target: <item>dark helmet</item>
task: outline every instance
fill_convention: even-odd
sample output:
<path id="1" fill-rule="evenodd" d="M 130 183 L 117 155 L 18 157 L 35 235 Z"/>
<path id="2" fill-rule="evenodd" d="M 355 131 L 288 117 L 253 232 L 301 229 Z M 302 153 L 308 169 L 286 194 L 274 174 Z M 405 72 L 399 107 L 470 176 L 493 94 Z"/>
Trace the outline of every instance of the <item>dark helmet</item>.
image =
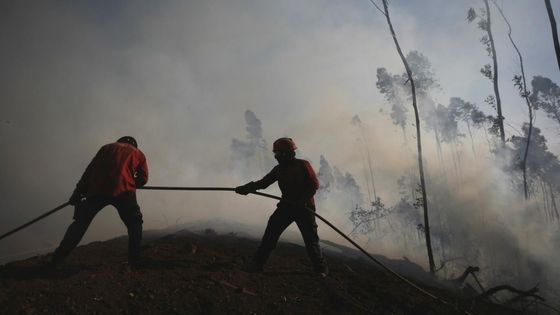
<path id="1" fill-rule="evenodd" d="M 273 152 L 283 151 L 284 152 L 294 152 L 297 148 L 294 141 L 290 138 L 284 137 L 285 138 L 280 138 L 276 140 L 273 144 Z"/>
<path id="2" fill-rule="evenodd" d="M 130 144 L 137 148 L 138 147 L 137 142 L 133 137 L 129 136 L 123 136 L 117 140 L 117 142 Z"/>

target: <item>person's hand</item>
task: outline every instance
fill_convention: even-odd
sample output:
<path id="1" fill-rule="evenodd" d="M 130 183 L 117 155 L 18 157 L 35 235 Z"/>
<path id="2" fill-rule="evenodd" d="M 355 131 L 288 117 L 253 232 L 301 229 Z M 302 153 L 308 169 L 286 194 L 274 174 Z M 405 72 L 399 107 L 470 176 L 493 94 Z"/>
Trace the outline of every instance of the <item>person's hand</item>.
<path id="1" fill-rule="evenodd" d="M 250 184 L 244 184 L 246 185 L 239 186 L 235 188 L 235 192 L 242 195 L 246 195 L 253 191 L 253 189 L 251 189 Z"/>
<path id="2" fill-rule="evenodd" d="M 68 201 L 70 205 L 74 206 L 78 204 L 82 201 L 83 195 L 80 193 L 76 191 L 75 190 L 69 199 L 69 201 Z"/>

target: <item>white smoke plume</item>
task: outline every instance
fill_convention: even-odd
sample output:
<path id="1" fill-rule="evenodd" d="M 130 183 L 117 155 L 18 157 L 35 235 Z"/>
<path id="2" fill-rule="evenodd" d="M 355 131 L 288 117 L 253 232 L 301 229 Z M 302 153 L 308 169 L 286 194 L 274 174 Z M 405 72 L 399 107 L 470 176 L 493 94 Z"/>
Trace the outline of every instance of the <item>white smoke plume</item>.
<path id="1" fill-rule="evenodd" d="M 281 136 L 292 136 L 300 149 L 297 156 L 310 160 L 319 172 L 321 155 L 345 177 L 349 173 L 359 189 L 367 209 L 374 182 L 377 194 L 388 208 L 400 202 L 398 179 L 417 176 L 412 119 L 408 118 L 406 145 L 400 127 L 392 124 L 390 106 L 376 88 L 378 67 L 397 74 L 403 71 L 382 16 L 366 1 L 215 1 L 63 2 L 53 3 L 4 1 L 0 6 L 0 227 L 4 232 L 67 200 L 86 165 L 100 146 L 127 134 L 136 137 L 150 164 L 150 185 L 191 186 L 235 186 L 266 174 L 273 160 L 268 145 Z M 453 146 L 444 144 L 440 157 L 432 133 L 425 133 L 425 156 L 429 178 L 427 186 L 437 260 L 459 257 L 442 273 L 451 276 L 466 264 L 479 264 L 487 282 L 510 281 L 525 285 L 540 283 L 557 290 L 559 247 L 558 226 L 544 219 L 536 200 L 525 202 L 491 155 L 483 128 L 474 131 L 476 157 L 467 138 Z M 432 1 L 391 1 L 395 26 L 406 51 L 419 51 L 430 59 L 442 89 L 432 95 L 434 104 L 448 105 L 451 96 L 478 104 L 485 113 L 493 113 L 483 102 L 492 88 L 478 71 L 489 60 L 479 42 L 480 32 L 464 21 L 469 4 Z M 188 193 L 140 191 L 139 196 L 147 229 L 218 217 L 263 227 L 275 204 L 270 200 L 239 196 L 229 193 Z M 543 8 L 530 1 L 516 1 L 505 8 L 527 57 L 528 75 L 541 75 L 559 83 Z M 404 221 L 392 216 L 392 229 L 384 222 L 374 234 L 360 239 L 370 250 L 426 264 L 425 247 L 413 221 L 419 217 L 417 212 Z M 57 246 L 71 218 L 70 208 L 0 242 L 0 256 Z M 526 118 L 522 101 L 509 81 L 519 68 L 498 21 L 495 28 L 503 79 L 502 90 L 508 135 L 517 134 Z M 263 161 L 247 174 L 233 166 L 232 139 L 247 143 L 258 139 Z M 106 239 L 126 232 L 116 213 L 106 208 L 94 221 L 83 242 Z M 353 229 L 346 200 L 320 201 L 319 211 L 349 233 Z M 559 144 L 540 113 L 537 122 L 550 140 L 550 151 L 558 153 Z M 320 225 L 321 238 L 340 240 L 330 231 Z M 365 148 L 369 150 L 375 181 L 370 180 Z M 351 120 L 359 114 L 363 133 Z"/>

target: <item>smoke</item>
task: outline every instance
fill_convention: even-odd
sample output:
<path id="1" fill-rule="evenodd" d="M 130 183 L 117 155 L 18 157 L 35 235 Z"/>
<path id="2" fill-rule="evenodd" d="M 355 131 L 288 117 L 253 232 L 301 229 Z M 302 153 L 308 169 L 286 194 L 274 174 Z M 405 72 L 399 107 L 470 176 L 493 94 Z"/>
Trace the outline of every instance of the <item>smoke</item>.
<path id="1" fill-rule="evenodd" d="M 273 166 L 269 143 L 282 136 L 292 136 L 299 147 L 298 156 L 309 160 L 318 172 L 324 188 L 334 191 L 319 198 L 318 210 L 348 233 L 354 228 L 348 214 L 357 204 L 370 210 L 368 179 L 387 208 L 395 207 L 391 215 L 381 221 L 382 232 L 359 238 L 369 249 L 395 257 L 406 256 L 419 263 L 426 264 L 424 241 L 418 231 L 421 213 L 414 207 L 417 171 L 411 108 L 405 94 L 395 94 L 395 103 L 376 89 L 377 75 L 383 75 L 388 85 L 405 84 L 392 74 L 403 71 L 383 21 L 367 1 L 345 3 L 321 0 L 302 3 L 298 1 L 265 2 L 249 1 L 74 3 L 2 2 L 0 9 L 0 160 L 0 230 L 8 230 L 65 201 L 88 163 L 99 147 L 124 135 L 133 135 L 148 158 L 151 185 L 235 186 L 261 177 Z M 511 186 L 511 177 L 494 164 L 496 157 L 489 153 L 482 112 L 491 113 L 482 102 L 491 89 L 478 71 L 488 58 L 478 43 L 479 33 L 463 21 L 468 4 L 449 4 L 434 0 L 424 3 L 391 4 L 398 33 L 407 51 L 412 49 L 419 66 L 427 65 L 421 56 L 429 56 L 442 88 L 431 95 L 434 111 L 442 104 L 439 119 L 449 124 L 438 127 L 455 138 L 465 133 L 465 123 L 449 118 L 448 96 L 459 96 L 472 103 L 473 150 L 458 140 L 453 146 L 446 140 L 439 150 L 432 131 L 426 132 L 424 145 L 428 179 L 428 197 L 433 210 L 433 230 L 438 260 L 462 257 L 446 271 L 450 276 L 468 263 L 480 264 L 488 282 L 515 279 L 531 285 L 534 279 L 558 279 L 558 227 L 542 219 L 536 201 L 524 202 Z M 138 192 L 146 229 L 218 217 L 263 227 L 275 204 L 268 200 L 223 193 Z M 72 217 L 70 208 L 0 242 L 0 255 L 56 247 Z M 526 23 L 520 46 L 533 49 L 526 68 L 554 79 L 550 64 L 554 59 L 548 42 L 530 34 L 543 25 L 541 12 L 527 4 L 512 5 L 511 20 Z M 106 209 L 97 216 L 83 241 L 103 240 L 126 232 L 113 209 Z M 512 106 L 504 110 L 509 124 L 517 126 L 527 119 Z M 519 98 L 514 88 L 503 86 L 504 103 L 517 104 Z M 324 239 L 341 240 L 322 225 L 319 234 Z M 365 152 L 369 150 L 376 181 L 372 181 Z M 503 57 L 505 71 L 518 68 L 507 57 Z M 350 123 L 357 114 L 360 118 L 360 129 Z M 498 42 L 499 52 L 508 48 Z M 520 261 L 512 269 L 510 261 Z M 279 194 L 273 186 L 268 192 Z"/>

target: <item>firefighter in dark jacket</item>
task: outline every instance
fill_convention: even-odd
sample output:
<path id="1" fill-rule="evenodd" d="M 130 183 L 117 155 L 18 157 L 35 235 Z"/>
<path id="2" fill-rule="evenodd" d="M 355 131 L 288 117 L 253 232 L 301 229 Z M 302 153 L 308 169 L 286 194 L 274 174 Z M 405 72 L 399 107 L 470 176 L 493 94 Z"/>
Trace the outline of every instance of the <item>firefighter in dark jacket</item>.
<path id="1" fill-rule="evenodd" d="M 296 145 L 291 138 L 280 138 L 274 142 L 273 147 L 274 155 L 279 164 L 260 180 L 236 187 L 235 191 L 240 194 L 245 195 L 256 190 L 266 188 L 277 181 L 282 193 L 282 200 L 278 203 L 277 208 L 270 217 L 260 245 L 257 250 L 249 267 L 249 271 L 256 272 L 261 272 L 270 254 L 275 247 L 281 234 L 292 222 L 296 223 L 302 235 L 307 251 L 315 272 L 323 277 L 327 275 L 328 268 L 320 247 L 315 217 L 309 210 L 315 211 L 314 195 L 319 186 L 319 182 L 313 169 L 308 161 L 295 158 Z"/>
<path id="2" fill-rule="evenodd" d="M 148 169 L 145 156 L 137 147 L 137 142 L 133 137 L 125 136 L 112 143 L 102 146 L 84 172 L 69 200 L 70 204 L 75 206 L 73 221 L 68 228 L 59 246 L 53 254 L 52 265 L 59 266 L 69 254 L 79 243 L 93 219 L 99 211 L 108 205 L 112 205 L 116 208 L 121 219 L 127 228 L 129 237 L 128 262 L 133 267 L 139 264 L 141 252 L 142 226 L 143 220 L 136 197 L 136 188 L 145 185 L 148 179 Z"/>

